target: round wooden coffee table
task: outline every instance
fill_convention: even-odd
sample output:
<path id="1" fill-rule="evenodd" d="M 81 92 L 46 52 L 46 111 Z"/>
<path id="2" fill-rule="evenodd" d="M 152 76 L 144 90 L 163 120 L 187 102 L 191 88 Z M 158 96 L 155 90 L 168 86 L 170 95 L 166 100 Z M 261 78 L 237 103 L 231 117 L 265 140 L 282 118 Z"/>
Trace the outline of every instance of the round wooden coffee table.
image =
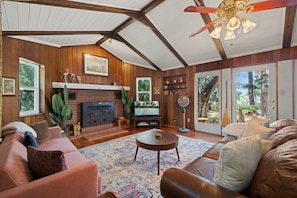
<path id="1" fill-rule="evenodd" d="M 135 162 L 138 150 L 139 146 L 140 147 L 145 149 L 157 151 L 158 163 L 158 176 L 160 172 L 160 151 L 163 150 L 167 150 L 175 148 L 177 153 L 178 161 L 180 161 L 180 159 L 177 147 L 178 145 L 178 141 L 179 139 L 177 135 L 168 132 L 155 130 L 149 130 L 151 131 L 143 132 L 141 133 L 136 136 L 136 143 L 137 147 L 134 159 Z M 157 138 L 155 134 L 160 134 L 162 138 Z"/>

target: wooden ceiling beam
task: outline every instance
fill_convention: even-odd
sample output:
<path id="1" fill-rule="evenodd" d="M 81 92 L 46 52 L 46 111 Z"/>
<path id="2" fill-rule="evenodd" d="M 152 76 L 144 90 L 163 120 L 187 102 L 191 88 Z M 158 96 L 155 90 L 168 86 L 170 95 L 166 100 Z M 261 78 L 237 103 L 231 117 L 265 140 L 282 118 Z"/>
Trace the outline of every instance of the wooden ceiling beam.
<path id="1" fill-rule="evenodd" d="M 212 38 L 213 41 L 222 59 L 222 60 L 226 60 L 227 58 L 227 56 L 220 40 L 218 39 Z M 209 14 L 200 13 L 205 24 L 207 24 L 211 22 L 211 20 Z M 205 6 L 204 1 L 202 0 L 199 1 L 195 0 L 194 1 L 194 3 L 198 6 Z M 209 33 L 211 33 L 214 29 L 214 27 L 209 27 L 211 28 L 208 28 Z"/>
<path id="2" fill-rule="evenodd" d="M 289 48 L 291 45 L 292 35 L 293 33 L 294 23 L 296 12 L 296 6 L 294 7 L 288 7 L 286 8 L 285 21 L 284 27 L 283 44 L 283 48 Z"/>

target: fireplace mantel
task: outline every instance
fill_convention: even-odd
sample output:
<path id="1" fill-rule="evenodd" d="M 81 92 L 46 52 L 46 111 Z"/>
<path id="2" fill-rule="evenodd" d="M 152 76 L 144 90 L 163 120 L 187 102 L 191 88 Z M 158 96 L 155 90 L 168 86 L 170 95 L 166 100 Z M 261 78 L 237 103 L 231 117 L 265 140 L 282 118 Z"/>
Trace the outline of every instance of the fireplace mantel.
<path id="1" fill-rule="evenodd" d="M 66 85 L 68 89 L 78 89 L 83 90 L 81 89 L 88 90 L 112 90 L 110 91 L 122 90 L 122 87 L 127 91 L 130 91 L 130 87 L 128 86 L 122 86 L 107 85 L 91 84 L 73 83 L 56 82 L 52 82 L 52 88 L 64 88 L 64 85 Z"/>

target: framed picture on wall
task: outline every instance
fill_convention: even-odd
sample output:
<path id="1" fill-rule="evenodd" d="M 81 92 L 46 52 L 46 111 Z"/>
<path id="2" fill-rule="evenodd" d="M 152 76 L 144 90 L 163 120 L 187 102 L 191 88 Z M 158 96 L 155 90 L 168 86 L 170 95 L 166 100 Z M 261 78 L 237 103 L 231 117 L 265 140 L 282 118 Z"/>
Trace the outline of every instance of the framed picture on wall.
<path id="1" fill-rule="evenodd" d="M 136 78 L 136 100 L 139 101 L 152 101 L 152 90 L 151 77 L 138 77 L 140 78 Z"/>
<path id="2" fill-rule="evenodd" d="M 109 67 L 108 63 L 108 59 L 106 58 L 92 55 L 83 53 L 83 61 L 84 73 L 87 74 L 104 76 L 108 76 L 108 67 Z"/>
<path id="3" fill-rule="evenodd" d="M 15 95 L 15 79 L 9 78 L 2 78 L 2 87 L 3 93 L 1 94 L 6 95 Z"/>

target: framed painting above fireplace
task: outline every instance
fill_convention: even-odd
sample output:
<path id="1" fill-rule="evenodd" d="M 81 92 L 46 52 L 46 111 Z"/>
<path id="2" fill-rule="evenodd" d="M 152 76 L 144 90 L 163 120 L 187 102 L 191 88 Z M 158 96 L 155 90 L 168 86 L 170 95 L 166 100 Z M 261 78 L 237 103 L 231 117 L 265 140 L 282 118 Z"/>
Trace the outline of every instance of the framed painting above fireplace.
<path id="1" fill-rule="evenodd" d="M 83 61 L 84 73 L 87 74 L 104 76 L 108 76 L 108 59 L 106 58 L 92 55 L 83 53 Z"/>

